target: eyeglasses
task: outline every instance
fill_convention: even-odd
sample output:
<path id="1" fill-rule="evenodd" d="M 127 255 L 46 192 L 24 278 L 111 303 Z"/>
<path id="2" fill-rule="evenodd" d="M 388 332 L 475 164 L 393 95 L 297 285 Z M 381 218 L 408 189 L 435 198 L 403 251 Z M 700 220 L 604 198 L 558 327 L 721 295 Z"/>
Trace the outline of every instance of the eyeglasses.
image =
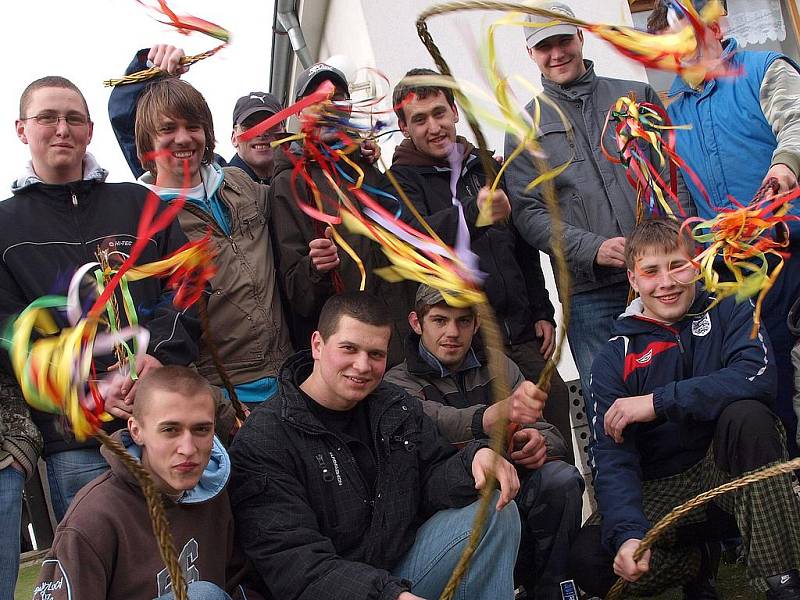
<path id="1" fill-rule="evenodd" d="M 63 119 L 68 125 L 77 127 L 86 125 L 89 121 L 89 116 L 78 113 L 72 113 L 65 115 L 60 115 L 54 112 L 43 112 L 36 115 L 20 119 L 24 121 L 29 120 L 35 120 L 38 125 L 49 127 L 56 127 L 59 121 Z"/>

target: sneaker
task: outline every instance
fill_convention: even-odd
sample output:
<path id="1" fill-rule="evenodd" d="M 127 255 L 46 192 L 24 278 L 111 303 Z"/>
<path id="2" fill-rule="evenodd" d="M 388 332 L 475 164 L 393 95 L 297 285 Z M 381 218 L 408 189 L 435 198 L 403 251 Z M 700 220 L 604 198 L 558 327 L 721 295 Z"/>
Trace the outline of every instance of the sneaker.
<path id="1" fill-rule="evenodd" d="M 800 600 L 800 574 L 794 569 L 781 574 L 765 578 L 770 589 L 766 592 L 767 600 Z"/>
<path id="2" fill-rule="evenodd" d="M 683 595 L 683 600 L 721 600 L 721 597 L 716 590 L 715 585 L 715 580 L 718 570 L 721 553 L 721 546 L 719 542 L 715 541 L 710 541 L 700 546 L 701 554 L 701 562 L 699 571 L 697 577 L 691 581 L 683 585 L 682 589 Z"/>

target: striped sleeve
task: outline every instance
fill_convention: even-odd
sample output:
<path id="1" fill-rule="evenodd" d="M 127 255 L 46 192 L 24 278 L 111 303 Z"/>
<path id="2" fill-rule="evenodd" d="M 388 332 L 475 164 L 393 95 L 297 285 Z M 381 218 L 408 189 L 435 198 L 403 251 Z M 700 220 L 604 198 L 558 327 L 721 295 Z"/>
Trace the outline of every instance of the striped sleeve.
<path id="1" fill-rule="evenodd" d="M 771 164 L 786 164 L 796 175 L 800 175 L 800 74 L 788 61 L 780 59 L 774 61 L 767 70 L 760 88 L 760 103 L 762 110 L 776 137 L 778 143 L 773 155 Z"/>

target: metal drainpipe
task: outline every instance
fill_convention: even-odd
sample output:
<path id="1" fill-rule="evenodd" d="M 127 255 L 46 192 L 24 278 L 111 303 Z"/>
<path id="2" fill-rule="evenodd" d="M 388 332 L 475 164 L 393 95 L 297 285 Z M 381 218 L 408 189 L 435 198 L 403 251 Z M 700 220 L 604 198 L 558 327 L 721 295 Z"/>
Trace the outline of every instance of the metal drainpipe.
<path id="1" fill-rule="evenodd" d="M 309 67 L 314 63 L 307 45 L 296 13 L 295 4 L 295 0 L 277 0 L 277 19 L 284 31 L 288 34 L 289 40 L 295 53 L 304 69 Z"/>

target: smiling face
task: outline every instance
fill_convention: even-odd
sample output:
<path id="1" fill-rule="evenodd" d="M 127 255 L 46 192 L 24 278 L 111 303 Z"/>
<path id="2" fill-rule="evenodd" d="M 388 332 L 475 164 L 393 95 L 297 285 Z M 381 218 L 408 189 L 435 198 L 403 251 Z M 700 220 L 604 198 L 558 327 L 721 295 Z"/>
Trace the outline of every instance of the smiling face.
<path id="1" fill-rule="evenodd" d="M 273 168 L 274 156 L 274 150 L 270 144 L 285 134 L 283 124 L 279 124 L 257 136 L 246 141 L 239 140 L 238 136 L 269 117 L 272 114 L 266 111 L 261 111 L 249 116 L 240 124 L 235 126 L 232 135 L 231 141 L 241 159 L 251 167 L 260 177 L 265 179 L 271 177 Z"/>
<path id="2" fill-rule="evenodd" d="M 434 158 L 441 159 L 447 158 L 456 140 L 456 124 L 459 119 L 457 108 L 449 103 L 442 91 L 421 99 L 417 97 L 413 97 L 402 107 L 404 119 L 398 121 L 401 130 L 406 137 L 410 139 L 418 150 Z"/>
<path id="3" fill-rule="evenodd" d="M 206 392 L 190 396 L 161 389 L 147 399 L 147 405 L 140 415 L 129 419 L 128 426 L 134 442 L 141 447 L 142 457 L 141 462 L 151 475 L 160 490 L 172 496 L 195 487 L 208 463 L 212 449 L 214 432 L 215 404 L 210 394 Z"/>
<path id="4" fill-rule="evenodd" d="M 387 354 L 391 331 L 390 326 L 374 326 L 345 315 L 340 317 L 336 330 L 325 339 L 318 331 L 313 334 L 311 344 L 314 366 L 312 374 L 300 387 L 317 402 L 329 409 L 342 411 L 351 409 L 370 394 L 381 382 L 386 366 Z"/>
<path id="5" fill-rule="evenodd" d="M 661 248 L 652 246 L 644 249 L 643 253 L 635 259 L 633 270 L 628 270 L 629 281 L 634 290 L 639 294 L 644 308 L 643 315 L 648 318 L 667 323 L 677 322 L 688 312 L 695 298 L 695 288 L 694 284 L 698 271 L 689 260 L 686 251 L 677 247 L 667 253 Z"/>
<path id="6" fill-rule="evenodd" d="M 433 305 L 420 322 L 416 312 L 412 312 L 409 316 L 409 322 L 413 330 L 421 337 L 423 345 L 430 352 L 447 368 L 455 368 L 461 365 L 471 346 L 473 338 L 478 328 L 478 320 L 470 308 L 457 308 L 451 307 L 443 302 Z"/>
<path id="7" fill-rule="evenodd" d="M 89 118 L 84 101 L 78 93 L 70 89 L 58 87 L 45 87 L 34 90 L 28 102 L 22 119 L 16 120 L 16 129 L 19 139 L 30 147 L 32 164 L 35 172 L 45 183 L 60 184 L 80 180 L 83 173 L 83 161 L 87 147 L 92 138 L 93 126 Z M 40 125 L 33 117 L 50 113 L 58 118 L 56 126 Z M 64 117 L 81 116 L 86 123 L 73 125 L 69 125 Z"/>
<path id="8" fill-rule="evenodd" d="M 185 185 L 184 170 L 184 162 L 188 160 L 189 186 L 197 186 L 200 182 L 200 168 L 206 145 L 206 139 L 204 129 L 200 123 L 187 121 L 186 119 L 164 115 L 158 121 L 152 147 L 156 153 L 154 160 L 156 173 L 156 186 L 179 188 Z"/>
<path id="9" fill-rule="evenodd" d="M 576 35 L 557 35 L 546 38 L 533 47 L 528 49 L 529 55 L 536 63 L 545 78 L 560 85 L 566 85 L 576 80 L 587 71 L 583 59 L 582 51 L 583 47 L 583 34 L 579 29 Z"/>

